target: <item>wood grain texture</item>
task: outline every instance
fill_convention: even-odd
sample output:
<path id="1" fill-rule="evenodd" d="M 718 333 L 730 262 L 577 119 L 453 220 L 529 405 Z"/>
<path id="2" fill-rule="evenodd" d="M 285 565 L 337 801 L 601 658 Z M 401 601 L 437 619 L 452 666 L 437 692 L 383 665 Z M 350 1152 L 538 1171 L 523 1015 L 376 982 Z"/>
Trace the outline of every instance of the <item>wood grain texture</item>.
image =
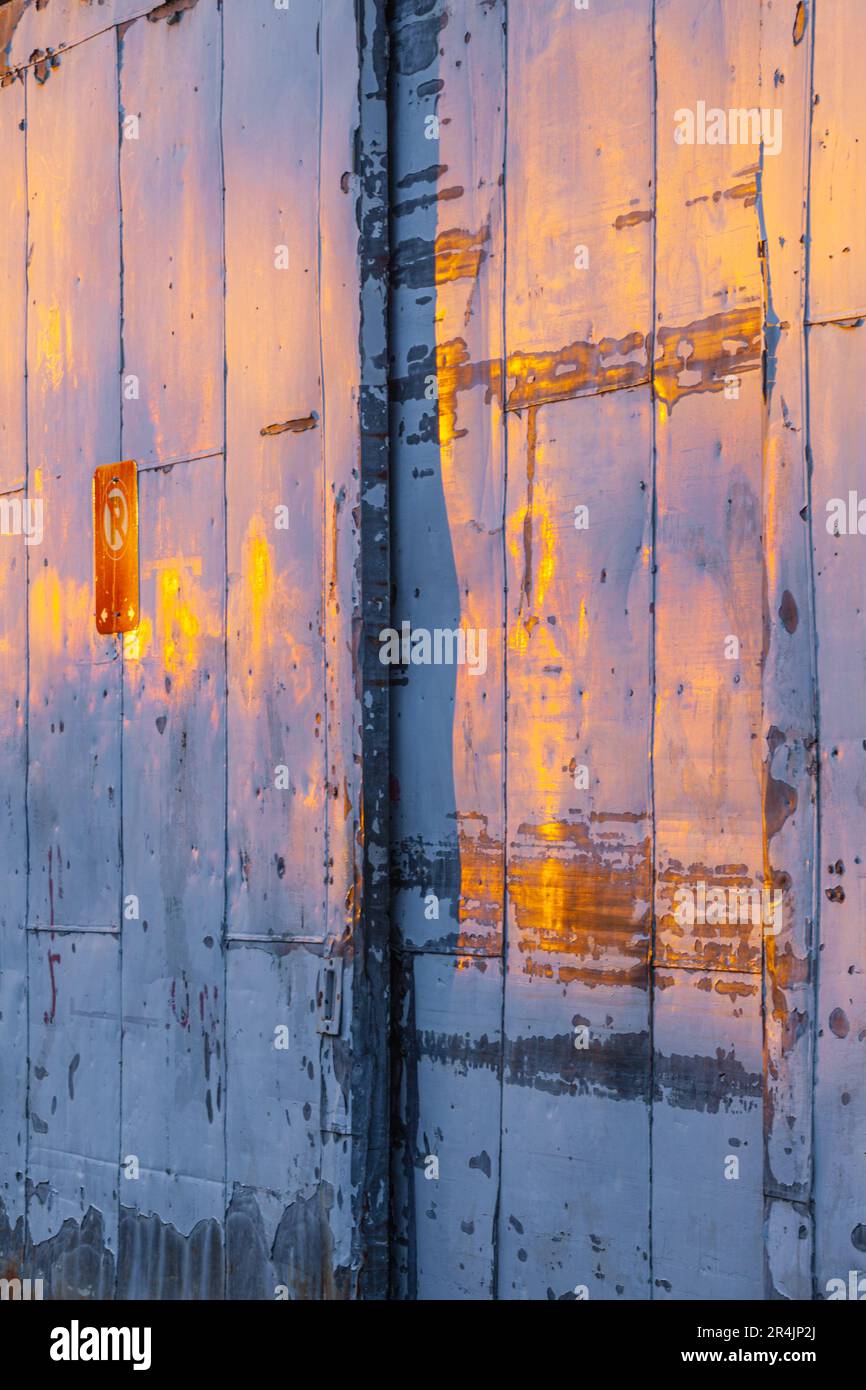
<path id="1" fill-rule="evenodd" d="M 222 759 L 225 731 L 223 476 L 218 459 L 142 473 L 139 488 L 140 525 L 148 544 L 141 560 L 143 626 L 124 638 L 123 767 L 123 1083 L 121 1204 L 128 1225 L 140 1214 L 155 1215 L 186 1238 L 200 1221 L 221 1222 L 224 1215 L 225 998 L 220 925 L 223 911 L 225 780 Z M 129 1155 L 137 1156 L 139 1177 L 127 1177 Z M 172 1297 L 171 1272 L 158 1296 Z"/>

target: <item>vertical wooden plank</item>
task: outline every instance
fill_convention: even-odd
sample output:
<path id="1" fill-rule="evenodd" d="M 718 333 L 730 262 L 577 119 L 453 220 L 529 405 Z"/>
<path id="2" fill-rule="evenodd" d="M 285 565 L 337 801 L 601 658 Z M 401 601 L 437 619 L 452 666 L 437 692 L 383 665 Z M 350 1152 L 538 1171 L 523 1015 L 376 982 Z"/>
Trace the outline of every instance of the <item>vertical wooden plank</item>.
<path id="1" fill-rule="evenodd" d="M 650 5 L 649 0 L 597 0 L 582 11 L 570 0 L 536 0 L 509 10 L 509 129 L 514 131 L 508 147 L 508 332 L 509 376 L 515 376 L 514 403 L 527 399 L 521 385 L 529 379 L 531 401 L 551 400 L 649 380 L 648 336 L 651 320 L 653 222 Z"/>
<path id="2" fill-rule="evenodd" d="M 857 316 L 866 312 L 866 269 L 863 228 L 866 221 L 866 152 L 862 135 L 866 118 L 859 57 L 866 42 L 866 10 L 855 0 L 819 0 L 815 5 L 814 87 L 815 105 L 812 127 L 810 288 L 810 318 L 820 321 Z"/>
<path id="3" fill-rule="evenodd" d="M 125 641 L 123 772 L 124 907 L 122 981 L 124 1025 L 120 1260 L 117 1279 L 120 1297 L 197 1298 L 222 1296 L 224 1192 L 224 970 L 222 935 L 225 815 L 224 632 L 222 172 L 220 147 L 221 17 L 218 7 L 206 0 L 172 23 L 138 21 L 119 30 L 123 307 L 122 452 L 140 466 L 217 452 L 217 458 L 140 474 L 141 624 Z M 171 1105 L 160 1103 L 170 1075 Z"/>
<path id="4" fill-rule="evenodd" d="M 30 848 L 29 924 L 34 930 L 29 942 L 31 1127 L 29 1219 L 34 1268 L 48 1280 L 46 1294 L 74 1288 L 78 1296 L 101 1296 L 116 1253 L 119 1054 L 118 940 L 119 908 L 120 666 L 116 641 L 97 638 L 92 612 L 90 537 L 92 468 L 119 456 L 119 265 L 116 44 L 111 32 L 75 48 L 42 82 L 29 83 L 28 130 L 29 242 L 28 370 L 29 472 L 32 492 L 44 500 L 45 541 L 29 579 L 30 749 L 28 821 Z M 58 926 L 99 930 L 56 936 Z"/>
<path id="5" fill-rule="evenodd" d="M 353 763 L 358 716 L 356 627 L 362 604 L 356 524 L 365 501 L 358 469 L 358 426 L 363 431 L 364 365 L 359 361 L 358 236 L 369 237 L 339 206 L 352 190 L 352 126 L 357 124 L 357 72 L 364 44 L 381 41 L 365 6 L 354 31 L 318 4 L 289 12 L 263 8 L 254 25 L 238 12 L 226 14 L 224 117 L 227 290 L 227 461 L 229 612 L 228 1016 L 231 1035 L 227 1097 L 228 1225 L 228 1294 L 232 1297 L 344 1298 L 354 1296 L 363 1260 L 367 1163 L 382 1163 L 382 1140 L 371 1117 L 354 1116 L 355 1084 L 380 1047 L 374 1037 L 359 1039 L 369 1056 L 352 1068 L 347 1050 L 358 1001 L 366 998 L 365 938 L 354 936 L 368 879 L 361 864 L 363 787 Z M 316 1026 L 323 938 L 346 963 L 341 1025 L 333 1038 Z M 320 88 L 325 64 L 331 94 L 340 68 L 341 94 L 325 112 Z M 291 136 L 291 159 L 271 137 L 275 118 Z M 332 861 L 325 834 L 329 818 L 334 823 L 335 855 Z M 359 167 L 358 206 L 364 203 L 367 170 Z M 333 697 L 326 709 L 326 671 Z"/>
<path id="6" fill-rule="evenodd" d="M 223 1278 L 221 1228 L 224 1212 L 224 961 L 219 927 L 223 910 L 225 797 L 224 748 L 224 543 L 222 466 L 212 459 L 139 474 L 142 624 L 124 639 L 123 824 L 123 1070 L 120 1297 L 220 1298 Z M 182 1248 L 200 1223 L 212 1227 L 205 1261 L 160 1258 L 160 1249 Z"/>
<path id="7" fill-rule="evenodd" d="M 672 986 L 656 989 L 654 1010 L 653 1227 L 653 1292 L 697 1300 L 761 1295 L 763 1166 L 759 1110 L 749 1109 L 749 1152 L 737 1153 L 730 1118 L 740 1067 L 747 1078 L 760 1073 L 762 924 L 726 895 L 734 889 L 764 889 L 761 680 L 764 639 L 764 564 L 761 541 L 762 435 L 761 357 L 764 310 L 756 200 L 760 150 L 750 121 L 728 124 L 728 111 L 759 109 L 759 7 L 740 1 L 692 6 L 680 0 L 659 0 L 656 6 L 658 203 L 654 385 L 656 400 L 656 527 L 654 788 L 656 816 L 656 972 Z M 694 1241 L 695 1203 L 716 1194 L 699 1252 Z M 707 143 L 704 116 L 722 111 L 724 142 Z M 692 1081 L 673 1093 L 657 1079 L 684 1066 Z M 714 1214 L 736 1193 L 737 1231 Z M 684 1107 L 699 1142 L 682 1144 Z M 727 1153 L 740 1160 L 737 1178 L 724 1177 Z"/>
<path id="8" fill-rule="evenodd" d="M 26 789 L 26 569 L 31 549 L 21 534 L 0 534 L 0 693 L 0 819 L 3 856 L 0 865 L 0 1054 L 5 1059 L 0 1097 L 0 1263 L 15 1270 L 20 1264 L 24 1250 L 27 1054 L 26 995 L 26 823 L 24 817 Z M 0 205 L 0 321 L 5 325 L 0 340 L 0 480 L 4 489 L 21 487 L 26 476 L 26 197 L 24 81 L 0 89 L 0 145 L 6 152 L 3 201 Z M 3 492 L 0 505 L 13 523 L 23 495 Z"/>
<path id="9" fill-rule="evenodd" d="M 866 1035 L 866 991 L 862 967 L 863 914 L 866 907 L 866 850 L 862 804 L 866 738 L 859 695 L 864 659 L 862 615 L 866 594 L 866 521 L 856 519 L 863 492 L 862 452 L 866 435 L 866 410 L 861 392 L 851 389 L 866 361 L 866 335 L 862 329 L 830 325 L 809 331 L 813 519 L 821 731 L 820 812 L 820 953 L 817 1021 L 815 1161 L 816 1296 L 826 1298 L 832 1290 L 829 1281 L 840 1278 L 847 1290 L 849 1271 L 866 1272 L 866 1217 L 863 1210 L 866 1175 L 866 1075 L 862 1061 Z"/>
<path id="10" fill-rule="evenodd" d="M 349 1268 L 333 1266 L 330 1220 L 337 1204 L 349 1204 L 349 1188 L 336 1189 L 322 1177 L 322 1076 L 311 1002 L 314 998 L 321 957 L 310 947 L 296 943 L 228 944 L 228 1018 L 230 1027 L 227 1106 L 227 1145 L 230 1187 L 226 1223 L 227 1278 L 225 1295 L 230 1299 L 335 1299 L 349 1295 Z"/>
<path id="11" fill-rule="evenodd" d="M 53 1299 L 106 1299 L 114 1296 L 117 1249 L 117 1215 L 120 1085 L 119 1048 L 119 952 L 117 935 L 98 931 L 66 932 L 35 932 L 29 941 L 30 1047 L 28 1206 L 28 1275 L 44 1279 L 44 1296 Z"/>
<path id="12" fill-rule="evenodd" d="M 766 331 L 763 460 L 763 537 L 766 576 L 763 717 L 765 879 L 784 894 L 779 931 L 764 933 L 765 1161 L 767 1298 L 811 1298 L 811 1224 L 813 1056 L 815 969 L 816 796 L 814 642 L 814 614 L 807 502 L 805 327 L 808 171 L 811 107 L 812 7 L 807 7 L 803 24 L 795 24 L 796 6 L 763 3 L 761 33 L 761 101 L 781 110 L 784 157 L 764 156 L 760 177 L 758 209 L 761 225 Z"/>
<path id="13" fill-rule="evenodd" d="M 393 1082 L 398 1100 L 397 1141 L 399 1159 L 394 1168 L 395 1202 L 403 1215 L 394 1248 L 396 1293 L 400 1296 L 420 1300 L 485 1300 L 491 1298 L 491 1255 L 499 1160 L 496 1128 L 491 1125 L 491 1094 L 498 1094 L 501 1065 L 501 1011 L 502 965 L 499 959 L 416 951 L 403 957 L 404 979 L 395 999 L 395 1016 L 401 1021 Z"/>
<path id="14" fill-rule="evenodd" d="M 0 209 L 0 320 L 5 325 L 0 341 L 0 487 L 6 492 L 21 487 L 25 478 L 26 456 L 24 443 L 26 392 L 24 345 L 26 341 L 26 251 L 25 110 L 24 81 L 19 80 L 0 90 L 0 142 L 5 152 L 3 197 Z"/>
<path id="15" fill-rule="evenodd" d="M 499 1297 L 640 1299 L 649 1289 L 649 1008 L 647 956 L 651 908 L 649 748 L 651 413 L 650 393 L 614 389 L 647 381 L 652 279 L 652 6 L 605 3 L 585 13 L 554 0 L 517 9 L 509 23 L 507 356 L 508 448 L 508 908 Z M 625 71 L 621 101 L 610 102 L 610 55 L 615 49 Z M 623 1156 L 611 1183 L 609 1153 Z"/>
<path id="16" fill-rule="evenodd" d="M 356 9 L 356 26 L 348 25 L 342 0 L 324 0 L 321 31 L 323 124 L 320 145 L 319 228 L 323 402 L 327 855 L 325 918 L 329 949 L 343 962 L 340 1031 L 321 1036 L 323 1176 L 337 1194 L 351 1181 L 351 1201 L 338 1200 L 331 1212 L 332 1269 L 352 1268 L 352 1297 L 386 1298 L 389 1266 L 389 931 L 388 796 L 389 722 L 388 689 L 378 662 L 378 637 L 390 608 L 387 361 L 386 348 L 388 220 L 387 25 L 384 0 L 373 0 Z M 347 1079 L 346 1050 L 353 1059 Z"/>
<path id="17" fill-rule="evenodd" d="M 120 157 L 123 242 L 123 447 L 140 467 L 223 450 L 222 182 L 220 161 L 221 13 L 214 0 L 202 0 L 180 16 L 180 23 L 138 21 L 124 27 L 119 41 L 121 134 Z"/>
<path id="18" fill-rule="evenodd" d="M 742 1299 L 759 1300 L 763 1295 L 761 1176 L 763 1167 L 762 1092 L 761 979 L 756 973 L 658 969 L 655 973 L 654 1044 L 653 1193 L 653 1298 L 695 1301 Z"/>
<path id="19" fill-rule="evenodd" d="M 511 416 L 509 435 L 509 511 L 508 942 L 505 1013 L 506 1042 L 499 1244 L 500 1296 L 509 1298 L 646 1298 L 649 1274 L 649 1049 L 648 942 L 651 914 L 649 795 L 649 736 L 651 417 L 648 391 L 623 391 L 538 407 Z M 577 507 L 588 508 L 586 529 L 575 528 Z"/>
<path id="20" fill-rule="evenodd" d="M 254 23 L 236 6 L 225 10 L 224 138 L 226 225 L 228 664 L 228 930 L 234 934 L 322 936 L 324 932 L 324 707 L 322 630 L 323 498 L 317 220 L 319 164 L 320 58 L 317 49 L 319 2 L 283 11 L 261 4 Z"/>
<path id="21" fill-rule="evenodd" d="M 105 927 L 118 925 L 119 662 L 116 640 L 98 638 L 92 616 L 91 548 L 80 539 L 92 535 L 91 472 L 96 463 L 115 460 L 120 447 L 117 174 L 114 132 L 117 112 L 114 35 L 108 33 L 69 54 L 65 72 L 54 72 L 44 85 L 31 83 L 28 122 L 30 281 L 28 332 L 30 488 L 44 503 L 45 541 L 30 576 L 30 713 L 33 754 L 30 770 L 31 924 Z"/>
<path id="22" fill-rule="evenodd" d="M 397 875 L 396 907 L 399 933 L 413 948 L 497 953 L 501 948 L 503 815 L 502 758 L 504 698 L 501 682 L 503 449 L 501 405 L 503 215 L 501 181 L 504 146 L 504 50 L 502 5 L 482 6 L 460 0 L 417 18 L 411 5 L 399 10 L 393 40 L 396 73 L 392 224 L 395 242 L 391 334 L 393 415 L 397 469 L 395 488 L 395 623 L 428 630 L 462 627 L 485 633 L 485 669 L 472 671 L 468 665 L 413 666 L 398 675 L 394 691 L 395 722 L 393 834 Z"/>
<path id="23" fill-rule="evenodd" d="M 0 862 L 0 1053 L 3 1057 L 3 1083 L 0 1089 L 0 1264 L 16 1273 L 24 1252 L 24 1229 L 27 1117 L 27 1044 L 26 825 L 23 814 L 26 792 L 26 551 L 23 537 L 0 538 L 0 591 L 4 595 L 0 611 L 0 742 L 0 825 L 2 829 L 3 858 Z M 17 449 L 25 455 L 23 436 L 17 442 Z M 0 494 L 0 507 L 8 496 Z M 3 103 L 0 97 L 0 121 Z"/>
<path id="24" fill-rule="evenodd" d="M 395 1214 L 402 1257 L 393 1287 L 399 1297 L 482 1299 L 492 1297 L 499 1142 L 501 997 L 501 953 L 504 843 L 503 742 L 504 735 L 502 534 L 504 454 L 501 412 L 505 6 L 454 0 L 424 8 L 398 4 L 392 21 L 392 228 L 391 383 L 394 475 L 394 629 L 470 631 L 484 642 L 484 663 L 417 665 L 393 672 L 392 847 L 396 941 L 418 959 L 403 959 L 395 976 L 406 1015 L 397 1045 L 399 1088 L 394 1170 Z M 454 1103 L 455 1088 L 472 1090 L 472 1115 Z M 485 1049 L 483 1063 L 464 1062 L 466 1047 Z M 427 1155 L 439 1158 L 439 1176 L 427 1179 Z"/>

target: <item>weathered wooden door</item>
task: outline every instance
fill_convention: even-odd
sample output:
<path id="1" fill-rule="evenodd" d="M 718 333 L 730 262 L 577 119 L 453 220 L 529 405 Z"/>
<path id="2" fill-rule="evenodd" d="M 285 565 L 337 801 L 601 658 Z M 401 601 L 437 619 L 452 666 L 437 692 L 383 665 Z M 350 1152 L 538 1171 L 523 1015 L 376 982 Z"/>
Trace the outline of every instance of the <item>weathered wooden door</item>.
<path id="1" fill-rule="evenodd" d="M 857 383 L 866 309 L 861 235 L 866 115 L 856 66 L 866 33 L 858 0 L 300 0 L 8 0 L 0 5 L 0 584 L 0 1255 L 4 1267 L 45 1279 L 47 1296 L 328 1298 L 384 1295 L 423 1298 L 822 1298 L 864 1264 L 866 1119 L 862 937 L 866 733 L 860 721 L 865 566 L 859 524 L 864 414 Z M 139 465 L 141 624 L 124 638 L 98 636 L 93 614 L 91 479 L 96 466 L 126 459 Z M 393 1160 L 388 1222 L 389 1007 Z M 388 859 L 392 873 L 389 1001 Z"/>
<path id="2" fill-rule="evenodd" d="M 853 0 L 397 0 L 392 11 L 392 426 L 395 624 L 486 632 L 486 664 L 409 662 L 394 674 L 392 758 L 396 979 L 395 1293 L 413 1298 L 818 1298 L 863 1263 L 866 1132 L 862 908 L 864 748 L 859 696 L 866 561 L 858 538 L 825 524 L 830 503 L 862 484 L 863 423 L 856 361 L 865 341 L 862 230 L 866 112 L 853 73 L 866 10 Z M 766 896 L 780 911 L 755 920 L 751 905 Z"/>
<path id="3" fill-rule="evenodd" d="M 383 1292 L 387 1253 L 385 1040 L 387 904 L 382 802 L 387 744 L 386 690 L 367 676 L 387 606 L 384 343 L 385 192 L 384 6 L 376 0 L 199 0 L 11 3 L 0 9 L 4 62 L 0 106 L 5 196 L 0 203 L 0 502 L 31 501 L 44 519 L 44 534 L 2 536 L 2 932 L 0 964 L 0 1251 L 4 1264 L 44 1279 L 46 1297 L 352 1297 Z M 91 479 L 96 466 L 125 458 L 139 466 L 141 622 L 126 638 L 98 636 L 93 613 Z"/>

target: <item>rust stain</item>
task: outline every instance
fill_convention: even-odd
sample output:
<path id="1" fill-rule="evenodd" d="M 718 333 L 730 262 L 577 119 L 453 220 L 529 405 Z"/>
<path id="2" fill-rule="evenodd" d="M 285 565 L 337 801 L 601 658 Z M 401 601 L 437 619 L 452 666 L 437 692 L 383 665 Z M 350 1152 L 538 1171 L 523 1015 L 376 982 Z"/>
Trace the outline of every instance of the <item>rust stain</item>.
<path id="1" fill-rule="evenodd" d="M 597 342 L 576 341 L 554 350 L 532 353 L 516 351 L 507 358 L 506 373 L 511 386 L 503 408 L 514 411 L 581 395 L 596 394 L 650 383 L 650 337 L 634 330 L 621 338 L 603 337 Z M 479 388 L 485 389 L 485 404 L 495 400 L 503 405 L 502 364 L 498 358 L 471 362 L 465 338 L 458 337 L 436 344 L 436 372 L 438 396 L 439 442 L 442 447 L 466 436 L 467 431 L 458 427 L 458 398 L 462 392 Z"/>
<path id="2" fill-rule="evenodd" d="M 593 812 L 585 821 L 555 821 L 519 826 L 506 868 L 503 841 L 490 833 L 488 816 L 478 812 L 457 814 L 460 870 L 457 952 L 466 952 L 461 968 L 478 963 L 472 952 L 496 953 L 501 947 L 503 895 L 506 878 L 517 926 L 517 942 L 526 976 L 553 979 L 564 985 L 578 980 L 592 987 L 603 984 L 647 987 L 650 907 L 650 837 L 638 837 L 647 819 L 646 813 Z M 437 876 L 435 862 L 425 856 L 420 859 L 407 847 L 410 874 L 401 876 L 401 885 L 426 891 Z"/>
<path id="3" fill-rule="evenodd" d="M 697 861 L 686 868 L 672 860 L 658 875 L 657 929 L 659 938 L 659 956 L 665 966 L 686 966 L 696 964 L 708 969 L 758 973 L 761 965 L 761 925 L 753 922 L 754 901 L 746 895 L 782 886 L 757 882 L 745 864 L 705 864 Z M 722 921 L 701 921 L 685 924 L 677 920 L 676 892 L 678 888 L 690 890 L 699 905 L 705 895 L 707 916 L 712 908 L 722 914 Z M 725 911 L 710 895 L 720 889 L 726 896 Z"/>
<path id="4" fill-rule="evenodd" d="M 685 201 L 685 206 L 689 208 L 705 203 L 719 204 L 723 199 L 742 201 L 746 207 L 756 206 L 758 197 L 758 175 L 760 171 L 760 165 L 751 165 L 735 172 L 735 177 L 741 181 L 725 189 L 716 190 L 711 194 L 702 194 Z"/>
<path id="5" fill-rule="evenodd" d="M 438 391 L 439 443 L 443 446 L 450 444 L 454 439 L 465 437 L 467 431 L 457 429 L 457 399 L 460 392 L 483 386 L 486 392 L 485 401 L 489 404 L 493 398 L 501 396 L 501 364 L 497 361 L 470 362 L 466 341 L 461 337 L 436 345 L 436 360 Z"/>
<path id="6" fill-rule="evenodd" d="M 757 979 L 753 982 L 720 979 L 707 976 L 698 983 L 697 988 L 706 992 L 713 992 L 721 996 L 734 999 L 754 997 L 760 992 L 760 983 Z"/>
<path id="7" fill-rule="evenodd" d="M 621 214 L 615 219 L 614 226 L 616 230 L 620 230 L 637 225 L 644 222 L 652 222 L 654 215 L 651 210 L 636 210 L 626 214 Z"/>
<path id="8" fill-rule="evenodd" d="M 647 383 L 649 379 L 649 338 L 639 331 L 633 331 L 621 338 L 603 337 L 598 342 L 575 341 L 553 351 L 529 353 L 517 351 L 508 356 L 507 377 L 513 384 L 507 397 L 506 410 L 519 410 L 529 406 L 589 393 L 594 394 Z M 636 361 L 635 354 L 642 354 Z"/>
<path id="9" fill-rule="evenodd" d="M 531 606 L 532 590 L 532 541 L 534 488 L 537 447 L 537 407 L 532 407 L 528 415 L 527 456 L 526 468 L 527 480 L 527 497 L 523 525 L 524 570 L 520 608 L 522 614 L 525 602 L 527 613 Z"/>
<path id="10" fill-rule="evenodd" d="M 489 221 L 478 233 L 472 233 L 464 229 L 450 229 L 437 234 L 434 247 L 435 284 L 439 286 L 463 279 L 477 279 L 482 265 L 488 254 L 484 247 L 490 236 Z"/>
<path id="11" fill-rule="evenodd" d="M 262 428 L 260 432 L 260 436 L 272 436 L 281 434 L 285 432 L 301 433 L 317 427 L 319 416 L 314 410 L 310 415 L 289 420 L 279 423 L 274 423 Z"/>
<path id="12" fill-rule="evenodd" d="M 502 841 L 489 835 L 487 816 L 476 813 L 458 814 L 458 840 L 460 860 L 460 891 L 458 914 L 460 928 L 458 951 L 491 946 L 491 930 L 497 942 L 501 935 L 501 926 L 504 874 Z"/>
<path id="13" fill-rule="evenodd" d="M 679 327 L 659 328 L 653 374 L 655 393 L 671 412 L 679 400 L 697 393 L 722 391 L 725 387 L 725 377 L 760 370 L 762 363 L 763 339 L 763 317 L 761 303 L 724 311 Z"/>
<path id="14" fill-rule="evenodd" d="M 807 18 L 807 14 L 805 0 L 798 0 L 795 16 L 792 36 L 794 45 L 797 46 L 802 42 L 805 34 Z"/>
<path id="15" fill-rule="evenodd" d="M 559 821 L 520 825 L 508 869 L 508 886 L 517 924 L 517 947 L 524 959 L 524 974 L 557 980 L 564 985 L 578 979 L 589 986 L 627 984 L 646 989 L 648 978 L 647 935 L 651 919 L 650 892 L 650 838 L 634 838 L 632 814 L 606 813 L 603 830 L 595 813 L 585 821 Z"/>

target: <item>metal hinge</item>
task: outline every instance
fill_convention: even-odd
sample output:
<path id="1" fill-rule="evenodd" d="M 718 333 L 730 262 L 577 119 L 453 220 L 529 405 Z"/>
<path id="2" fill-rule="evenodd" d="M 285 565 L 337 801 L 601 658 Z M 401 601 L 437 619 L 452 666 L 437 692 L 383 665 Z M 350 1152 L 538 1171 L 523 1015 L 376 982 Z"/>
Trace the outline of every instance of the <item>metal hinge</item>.
<path id="1" fill-rule="evenodd" d="M 320 969 L 317 986 L 317 1004 L 318 1014 L 317 1031 L 322 1034 L 337 1035 L 340 1030 L 343 964 L 342 958 L 325 958 Z"/>

